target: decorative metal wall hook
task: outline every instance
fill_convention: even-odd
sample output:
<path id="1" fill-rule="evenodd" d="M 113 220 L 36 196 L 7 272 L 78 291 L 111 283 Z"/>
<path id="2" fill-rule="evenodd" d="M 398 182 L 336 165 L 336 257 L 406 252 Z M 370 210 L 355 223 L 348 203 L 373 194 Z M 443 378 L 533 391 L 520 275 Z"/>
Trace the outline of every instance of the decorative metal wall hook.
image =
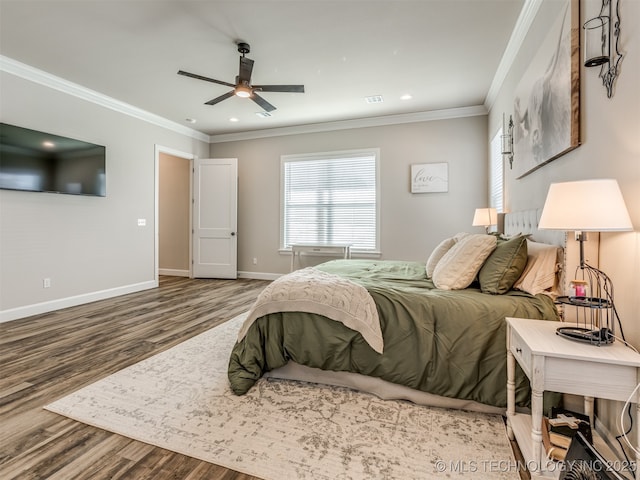
<path id="1" fill-rule="evenodd" d="M 589 67 L 600 66 L 599 78 L 602 78 L 603 84 L 607 90 L 607 95 L 610 99 L 613 94 L 613 85 L 619 73 L 619 64 L 623 57 L 619 50 L 620 25 L 619 0 L 603 0 L 599 15 L 586 21 L 583 25 L 584 35 L 584 66 Z"/>
<path id="2" fill-rule="evenodd" d="M 513 135 L 514 127 L 514 123 L 511 115 L 510 114 L 508 126 L 505 121 L 505 116 L 503 113 L 503 133 L 501 137 L 501 151 L 502 155 L 508 159 L 510 168 L 511 170 L 513 166 L 513 161 L 514 151 L 513 147 L 514 143 Z"/>

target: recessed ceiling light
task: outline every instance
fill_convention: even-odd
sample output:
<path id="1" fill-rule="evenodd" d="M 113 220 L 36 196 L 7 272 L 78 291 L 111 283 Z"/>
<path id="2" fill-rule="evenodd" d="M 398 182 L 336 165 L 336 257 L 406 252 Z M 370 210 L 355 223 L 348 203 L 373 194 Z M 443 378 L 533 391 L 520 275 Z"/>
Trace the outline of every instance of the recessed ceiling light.
<path id="1" fill-rule="evenodd" d="M 239 120 L 238 118 L 234 117 L 233 117 L 228 120 L 231 122 L 238 122 Z"/>
<path id="2" fill-rule="evenodd" d="M 192 118 L 187 118 L 184 120 L 188 123 L 194 124 L 198 121 L 196 119 Z"/>
<path id="3" fill-rule="evenodd" d="M 43 141 L 42 144 L 43 147 L 48 148 L 54 148 L 56 144 L 50 141 Z"/>
<path id="4" fill-rule="evenodd" d="M 380 95 L 372 95 L 374 96 L 369 96 L 365 97 L 365 101 L 370 104 L 378 103 L 382 103 L 383 101 L 383 97 Z"/>
<path id="5" fill-rule="evenodd" d="M 400 97 L 401 100 L 408 100 L 412 99 L 412 96 L 409 94 L 405 94 Z"/>
<path id="6" fill-rule="evenodd" d="M 267 118 L 272 116 L 272 114 L 268 112 L 264 111 L 260 112 L 256 112 L 255 115 L 261 118 Z"/>

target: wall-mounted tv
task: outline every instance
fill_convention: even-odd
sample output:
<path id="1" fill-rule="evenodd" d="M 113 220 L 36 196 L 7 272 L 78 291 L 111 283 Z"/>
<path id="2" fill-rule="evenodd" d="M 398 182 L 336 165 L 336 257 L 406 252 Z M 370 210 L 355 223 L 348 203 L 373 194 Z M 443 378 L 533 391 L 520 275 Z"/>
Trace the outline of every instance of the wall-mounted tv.
<path id="1" fill-rule="evenodd" d="M 106 196 L 106 152 L 104 146 L 2 123 L 0 123 L 0 189 L 59 193 L 80 195 Z"/>

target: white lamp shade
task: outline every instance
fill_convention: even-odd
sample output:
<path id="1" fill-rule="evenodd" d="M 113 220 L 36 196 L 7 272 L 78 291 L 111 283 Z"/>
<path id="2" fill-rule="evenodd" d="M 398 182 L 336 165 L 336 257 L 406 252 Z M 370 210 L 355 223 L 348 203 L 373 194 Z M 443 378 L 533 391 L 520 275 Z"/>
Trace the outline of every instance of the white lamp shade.
<path id="1" fill-rule="evenodd" d="M 556 183 L 550 185 L 539 223 L 539 229 L 604 232 L 605 231 L 632 231 L 633 227 L 622 195 L 616 180 L 610 179 L 598 179 L 581 181 Z"/>
<path id="2" fill-rule="evenodd" d="M 495 208 L 476 208 L 473 219 L 472 226 L 482 226 L 486 227 L 488 226 L 497 225 L 497 212 Z"/>

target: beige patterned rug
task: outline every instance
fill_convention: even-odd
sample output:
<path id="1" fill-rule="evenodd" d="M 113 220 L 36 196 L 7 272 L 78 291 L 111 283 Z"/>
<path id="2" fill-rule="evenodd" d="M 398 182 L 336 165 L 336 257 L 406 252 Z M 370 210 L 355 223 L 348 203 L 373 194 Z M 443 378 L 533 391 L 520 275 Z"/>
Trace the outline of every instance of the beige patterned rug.
<path id="1" fill-rule="evenodd" d="M 265 479 L 423 479 L 459 477 L 465 474 L 472 478 L 519 479 L 501 416 L 425 407 L 402 401 L 383 401 L 374 396 L 342 388 L 279 380 L 262 380 L 245 396 L 237 397 L 229 390 L 226 371 L 229 355 L 243 318 L 238 317 L 166 351 L 105 378 L 45 407 L 49 410 L 88 424 L 157 446 Z"/>

